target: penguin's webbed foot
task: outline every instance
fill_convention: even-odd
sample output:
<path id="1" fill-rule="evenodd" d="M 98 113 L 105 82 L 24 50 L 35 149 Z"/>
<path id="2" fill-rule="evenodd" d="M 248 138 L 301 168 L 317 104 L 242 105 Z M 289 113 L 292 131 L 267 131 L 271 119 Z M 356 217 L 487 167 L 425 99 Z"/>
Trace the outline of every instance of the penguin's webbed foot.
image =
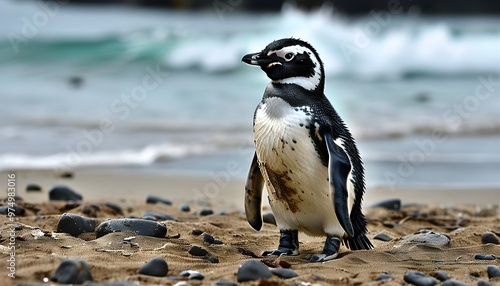
<path id="1" fill-rule="evenodd" d="M 280 230 L 280 240 L 278 249 L 274 250 L 268 250 L 263 252 L 262 256 L 277 255 L 298 255 L 299 253 L 298 230 Z"/>
<path id="2" fill-rule="evenodd" d="M 328 235 L 326 239 L 325 244 L 323 250 L 321 254 L 314 254 L 306 256 L 306 259 L 310 261 L 311 262 L 322 262 L 331 260 L 335 259 L 338 255 L 338 253 L 340 246 L 341 241 L 340 238 L 330 235 Z"/>

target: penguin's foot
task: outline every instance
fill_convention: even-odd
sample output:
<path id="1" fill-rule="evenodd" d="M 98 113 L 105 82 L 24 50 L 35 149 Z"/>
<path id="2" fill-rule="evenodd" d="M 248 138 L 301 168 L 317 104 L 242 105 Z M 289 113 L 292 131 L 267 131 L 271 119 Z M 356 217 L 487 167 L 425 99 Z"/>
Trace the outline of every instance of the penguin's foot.
<path id="1" fill-rule="evenodd" d="M 321 254 L 314 254 L 306 256 L 306 259 L 310 261 L 311 262 L 322 262 L 332 260 L 336 258 L 337 257 L 341 242 L 340 238 L 331 235 L 327 235 L 327 236 L 323 250 Z"/>
<path id="2" fill-rule="evenodd" d="M 280 230 L 280 240 L 278 249 L 274 250 L 268 250 L 263 252 L 262 256 L 277 255 L 298 255 L 299 253 L 298 230 Z"/>

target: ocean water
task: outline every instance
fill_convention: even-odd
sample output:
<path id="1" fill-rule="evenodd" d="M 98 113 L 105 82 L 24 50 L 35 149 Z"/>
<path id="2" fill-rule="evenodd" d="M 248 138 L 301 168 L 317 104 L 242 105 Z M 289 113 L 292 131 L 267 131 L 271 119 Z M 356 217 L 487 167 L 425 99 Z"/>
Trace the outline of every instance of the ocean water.
<path id="1" fill-rule="evenodd" d="M 25 168 L 71 169 L 84 167 L 125 166 L 157 171 L 209 172 L 224 168 L 225 162 L 234 159 L 247 163 L 252 147 L 252 116 L 268 80 L 260 70 L 243 64 L 240 60 L 244 54 L 258 51 L 274 39 L 293 36 L 308 40 L 316 47 L 324 62 L 327 77 L 326 94 L 348 125 L 358 142 L 367 167 L 368 184 L 374 186 L 423 187 L 500 187 L 500 17 L 431 17 L 418 14 L 418 9 L 397 14 L 382 11 L 361 17 L 349 18 L 326 6 L 317 11 L 305 13 L 287 5 L 279 14 L 248 14 L 236 8 L 221 15 L 218 11 L 184 12 L 111 6 L 48 5 L 41 1 L 1 1 L 0 8 L 0 169 Z"/>

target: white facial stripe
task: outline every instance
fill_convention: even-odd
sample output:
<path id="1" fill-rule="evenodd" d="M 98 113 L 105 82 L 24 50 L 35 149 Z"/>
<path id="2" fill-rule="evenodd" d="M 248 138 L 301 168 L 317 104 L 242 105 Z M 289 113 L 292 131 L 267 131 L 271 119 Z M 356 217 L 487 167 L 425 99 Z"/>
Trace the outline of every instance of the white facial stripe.
<path id="1" fill-rule="evenodd" d="M 310 77 L 293 77 L 275 81 L 274 82 L 285 84 L 296 84 L 308 90 L 313 90 L 319 85 L 321 78 L 321 72 L 319 60 L 316 57 L 312 51 L 305 47 L 298 45 L 291 46 L 285 47 L 279 50 L 267 52 L 269 56 L 275 53 L 278 56 L 286 60 L 285 55 L 289 53 L 298 54 L 307 53 L 315 66 L 314 71 L 314 75 Z"/>

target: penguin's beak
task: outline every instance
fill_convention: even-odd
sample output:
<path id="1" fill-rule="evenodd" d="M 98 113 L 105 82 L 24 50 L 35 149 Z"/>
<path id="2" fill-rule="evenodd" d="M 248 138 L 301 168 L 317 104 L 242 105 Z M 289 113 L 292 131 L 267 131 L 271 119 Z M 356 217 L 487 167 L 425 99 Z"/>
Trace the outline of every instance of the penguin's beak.
<path id="1" fill-rule="evenodd" d="M 275 61 L 275 60 L 260 52 L 256 53 L 253 53 L 243 56 L 242 61 L 248 64 L 253 65 L 257 65 L 262 67 L 267 65 Z"/>

